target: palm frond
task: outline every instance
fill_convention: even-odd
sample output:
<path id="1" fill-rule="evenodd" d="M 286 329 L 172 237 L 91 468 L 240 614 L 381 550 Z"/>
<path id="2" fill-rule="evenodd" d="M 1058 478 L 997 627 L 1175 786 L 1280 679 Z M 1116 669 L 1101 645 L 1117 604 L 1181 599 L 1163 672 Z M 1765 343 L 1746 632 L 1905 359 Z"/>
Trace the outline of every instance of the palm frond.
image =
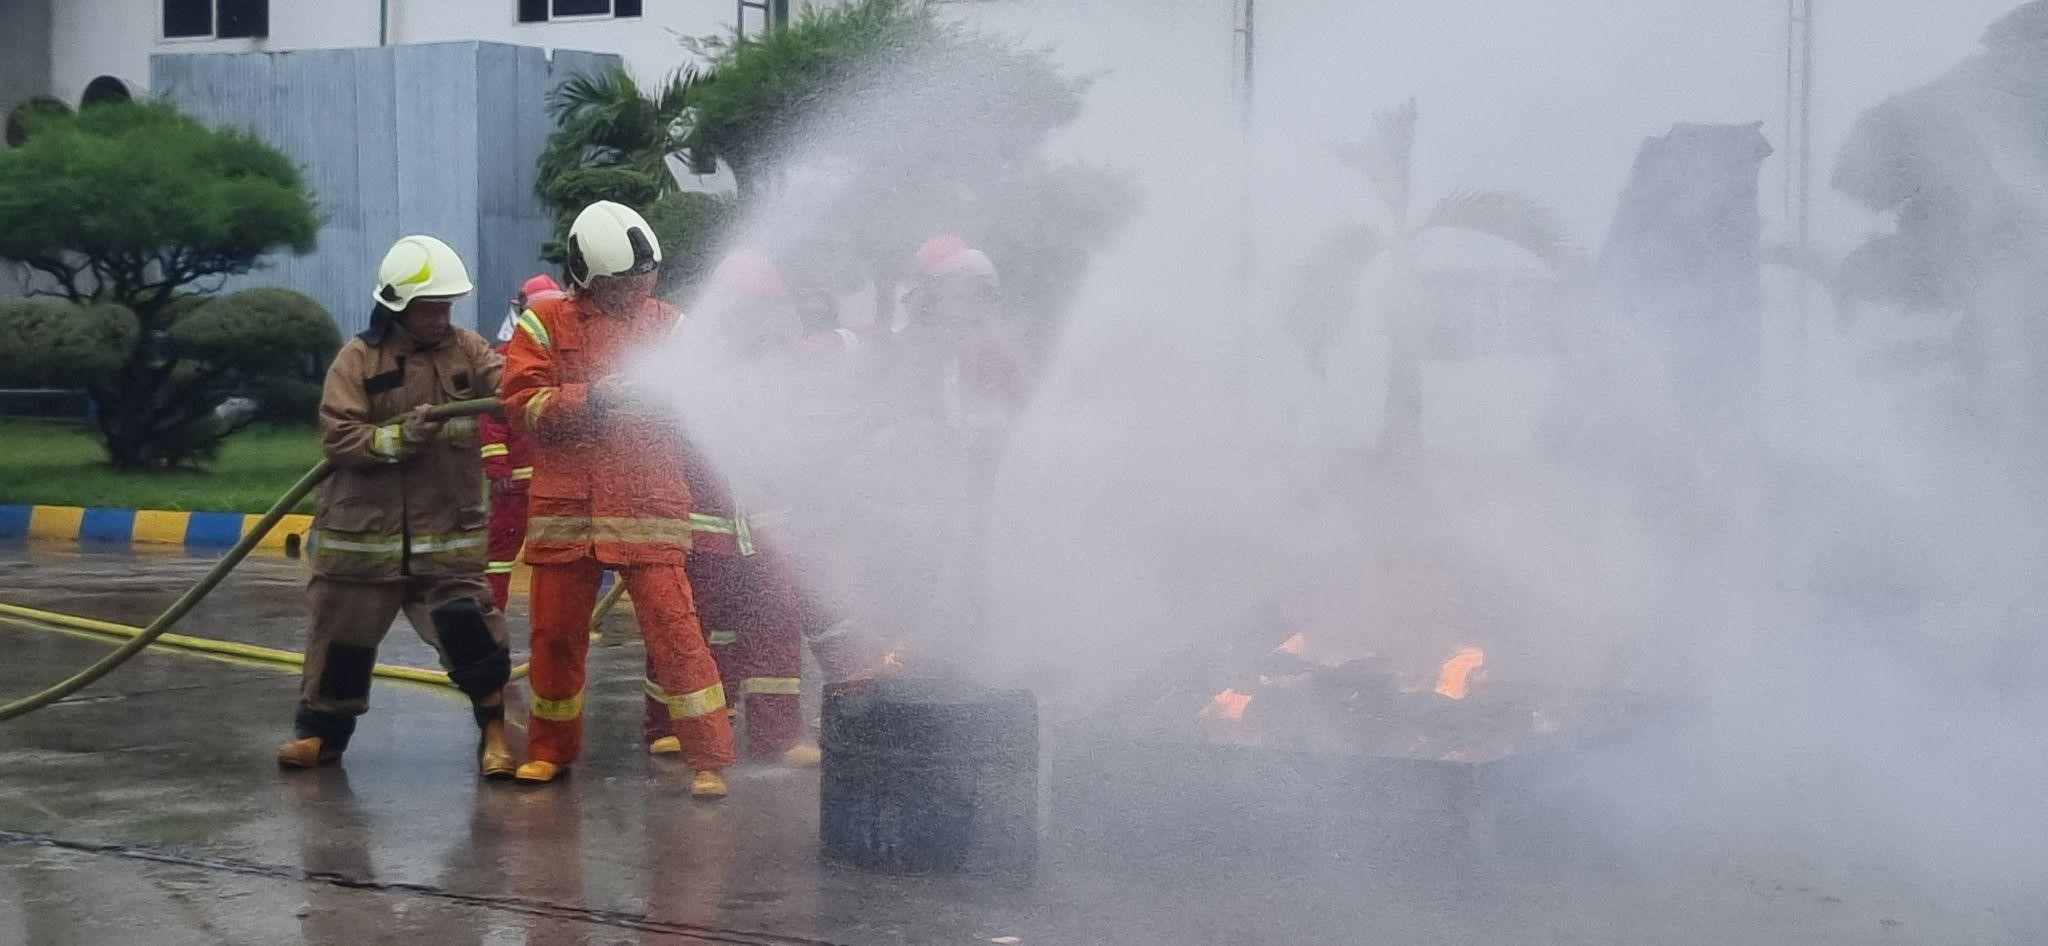
<path id="1" fill-rule="evenodd" d="M 673 179 L 665 167 L 668 157 L 683 151 L 693 91 L 700 80 L 696 71 L 679 70 L 647 93 L 622 68 L 570 76 L 550 93 L 547 106 L 557 125 L 545 144 L 538 162 L 537 194 L 554 203 L 570 193 L 581 199 L 593 190 L 588 181 L 614 180 L 607 177 L 577 177 L 582 171 L 615 169 L 629 173 L 617 180 L 644 183 L 624 189 L 614 199 L 647 198 L 646 185 L 651 183 L 657 195 L 671 188 Z"/>
<path id="2" fill-rule="evenodd" d="M 1466 189 L 1454 192 L 1439 201 L 1418 227 L 1418 231 L 1432 229 L 1455 229 L 1494 237 L 1523 249 L 1553 267 L 1563 264 L 1570 256 L 1570 242 L 1565 228 L 1554 211 L 1532 198 L 1511 192 L 1479 189 Z"/>
<path id="3" fill-rule="evenodd" d="M 616 110 L 642 100 L 640 90 L 630 74 L 620 67 L 593 73 L 578 73 L 567 78 L 549 93 L 547 103 L 549 114 L 559 125 L 579 115 L 596 110 Z"/>
<path id="4" fill-rule="evenodd" d="M 669 74 L 663 82 L 646 97 L 657 114 L 668 119 L 678 118 L 692 106 L 691 99 L 696 87 L 705 80 L 705 76 L 695 66 L 686 65 Z"/>
<path id="5" fill-rule="evenodd" d="M 1364 138 L 1354 141 L 1332 143 L 1330 148 L 1335 157 L 1343 164 L 1361 173 L 1380 196 L 1392 221 L 1404 225 L 1412 205 L 1413 156 L 1419 113 L 1416 101 L 1411 98 L 1401 106 L 1379 112 L 1374 118 L 1372 131 Z"/>

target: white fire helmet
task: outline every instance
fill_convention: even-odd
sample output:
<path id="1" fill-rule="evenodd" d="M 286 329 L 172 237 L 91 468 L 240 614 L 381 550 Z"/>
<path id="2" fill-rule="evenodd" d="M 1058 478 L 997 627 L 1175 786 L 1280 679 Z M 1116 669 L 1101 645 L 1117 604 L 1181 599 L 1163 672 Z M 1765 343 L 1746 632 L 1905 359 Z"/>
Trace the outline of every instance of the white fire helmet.
<path id="1" fill-rule="evenodd" d="M 430 236 L 412 235 L 399 239 L 387 253 L 380 264 L 374 297 L 379 304 L 392 311 L 402 311 L 414 298 L 452 298 L 467 295 L 474 289 L 460 256 L 443 241 Z"/>
<path id="2" fill-rule="evenodd" d="M 578 287 L 587 287 L 597 277 L 655 272 L 662 259 L 661 249 L 653 230 L 637 212 L 617 202 L 599 201 L 581 211 L 570 228 L 567 244 L 568 275 Z"/>

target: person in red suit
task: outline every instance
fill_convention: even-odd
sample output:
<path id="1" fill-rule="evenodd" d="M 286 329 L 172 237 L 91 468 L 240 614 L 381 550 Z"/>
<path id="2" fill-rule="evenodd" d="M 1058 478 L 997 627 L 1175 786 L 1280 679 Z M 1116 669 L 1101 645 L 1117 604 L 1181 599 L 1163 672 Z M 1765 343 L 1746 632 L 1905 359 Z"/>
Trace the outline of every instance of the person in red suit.
<path id="1" fill-rule="evenodd" d="M 490 492 L 487 577 L 496 606 L 502 613 L 508 602 L 511 576 L 527 533 L 528 488 L 533 472 L 533 447 L 529 438 L 498 417 L 486 413 L 480 419 L 481 451 Z M 497 336 L 496 351 L 503 355 L 517 329 L 516 318 L 534 302 L 564 296 L 555 280 L 544 274 L 529 278 L 510 302 L 511 309 Z"/>

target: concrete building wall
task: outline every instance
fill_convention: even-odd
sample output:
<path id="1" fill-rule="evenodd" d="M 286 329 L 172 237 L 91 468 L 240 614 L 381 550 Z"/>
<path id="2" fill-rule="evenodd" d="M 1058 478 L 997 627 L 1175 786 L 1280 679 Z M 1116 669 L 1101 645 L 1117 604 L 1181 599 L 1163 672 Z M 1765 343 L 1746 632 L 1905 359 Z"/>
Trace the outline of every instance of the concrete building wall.
<path id="1" fill-rule="evenodd" d="M 367 326 L 376 264 L 394 240 L 409 233 L 428 233 L 448 242 L 466 260 L 479 291 L 456 307 L 457 322 L 493 334 L 502 319 L 505 301 L 522 278 L 542 269 L 538 250 L 552 222 L 533 192 L 536 156 L 550 125 L 544 109 L 544 91 L 572 72 L 609 67 L 618 59 L 600 54 L 561 52 L 551 59 L 540 49 L 473 42 L 340 50 L 160 55 L 152 60 L 151 87 L 205 122 L 245 127 L 286 153 L 303 168 L 324 222 L 316 251 L 304 257 L 283 256 L 229 286 L 280 284 L 311 295 L 331 311 L 345 334 Z"/>
<path id="2" fill-rule="evenodd" d="M 24 99 L 49 92 L 52 48 L 52 0 L 6 0 L 0 3 L 0 116 Z"/>
<path id="3" fill-rule="evenodd" d="M 55 0 L 0 0 L 0 117 L 30 96 L 49 93 L 52 38 L 52 6 Z M 24 291 L 32 277 L 28 268 L 0 260 L 0 300 L 16 297 Z"/>
<path id="4" fill-rule="evenodd" d="M 377 0 L 274 0 L 270 4 L 270 36 L 262 39 L 163 39 L 161 0 L 56 0 L 49 84 L 59 96 L 73 101 L 91 79 L 104 74 L 119 77 L 138 87 L 150 86 L 150 62 L 152 55 L 178 53 L 227 53 L 377 46 Z"/>
<path id="5" fill-rule="evenodd" d="M 50 87 L 71 100 L 97 75 L 110 74 L 146 86 L 151 55 L 176 53 L 267 52 L 379 46 L 379 0 L 271 0 L 269 37 L 258 39 L 162 39 L 161 0 L 0 0 L 0 16 L 8 16 L 16 5 L 55 7 L 46 67 Z M 620 56 L 642 78 L 660 78 L 684 63 L 687 57 L 678 37 L 728 34 L 737 8 L 734 0 L 644 0 L 644 15 L 634 18 L 593 17 L 529 24 L 516 21 L 517 0 L 380 0 L 385 6 L 385 42 L 389 45 L 479 41 L 557 49 L 591 50 Z"/>

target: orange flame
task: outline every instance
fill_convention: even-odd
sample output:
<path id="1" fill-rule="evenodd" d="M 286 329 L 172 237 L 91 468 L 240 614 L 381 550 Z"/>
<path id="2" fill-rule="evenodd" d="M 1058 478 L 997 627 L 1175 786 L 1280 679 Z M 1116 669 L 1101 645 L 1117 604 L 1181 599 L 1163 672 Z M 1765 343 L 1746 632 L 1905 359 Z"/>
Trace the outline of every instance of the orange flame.
<path id="1" fill-rule="evenodd" d="M 1306 643 L 1304 635 L 1300 633 L 1295 633 L 1275 648 L 1275 652 L 1295 656 L 1299 656 L 1303 654 L 1306 648 Z"/>
<path id="2" fill-rule="evenodd" d="M 1233 689 L 1226 689 L 1213 697 L 1211 702 L 1200 712 L 1200 716 L 1206 718 L 1237 719 L 1242 717 L 1252 700 L 1252 695 L 1237 692 Z"/>
<path id="3" fill-rule="evenodd" d="M 1442 665 L 1435 690 L 1440 695 L 1457 701 L 1467 697 L 1469 691 L 1468 682 L 1470 675 L 1483 665 L 1485 657 L 1483 650 L 1472 647 L 1461 647 Z"/>
<path id="4" fill-rule="evenodd" d="M 901 650 L 893 649 L 883 654 L 882 665 L 885 670 L 899 670 L 903 668 L 904 664 Z"/>

